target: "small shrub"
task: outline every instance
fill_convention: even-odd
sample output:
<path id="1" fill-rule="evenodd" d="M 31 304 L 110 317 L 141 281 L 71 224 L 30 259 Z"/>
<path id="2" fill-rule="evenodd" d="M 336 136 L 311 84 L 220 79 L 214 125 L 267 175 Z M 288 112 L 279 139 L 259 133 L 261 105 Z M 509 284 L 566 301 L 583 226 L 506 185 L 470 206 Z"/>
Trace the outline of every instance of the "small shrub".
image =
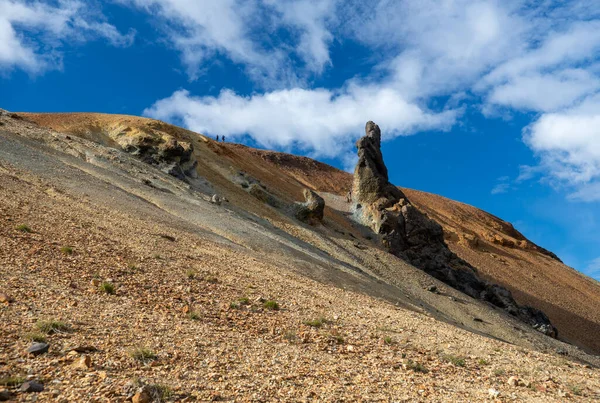
<path id="1" fill-rule="evenodd" d="M 574 395 L 579 396 L 583 395 L 582 394 L 582 390 L 581 386 L 577 385 L 572 385 L 571 384 L 570 389 Z"/>
<path id="2" fill-rule="evenodd" d="M 293 343 L 297 340 L 297 336 L 295 331 L 291 330 L 287 330 L 283 336 L 283 337 L 285 340 L 291 343 Z"/>
<path id="3" fill-rule="evenodd" d="M 344 344 L 345 340 L 344 337 L 338 334 L 331 334 L 330 337 L 332 341 L 336 344 Z"/>
<path id="4" fill-rule="evenodd" d="M 159 401 L 161 402 L 170 399 L 172 395 L 172 391 L 170 387 L 166 385 L 162 384 L 153 384 L 155 385 L 151 385 L 151 386 L 155 391 Z"/>
<path id="5" fill-rule="evenodd" d="M 72 255 L 73 253 L 73 248 L 69 246 L 62 246 L 60 250 L 62 254 L 67 255 Z"/>
<path id="6" fill-rule="evenodd" d="M 51 334 L 63 332 L 66 332 L 70 330 L 70 326 L 62 321 L 51 320 L 47 321 L 39 321 L 36 323 L 36 327 L 39 331 L 47 334 Z"/>
<path id="7" fill-rule="evenodd" d="M 390 336 L 386 336 L 385 338 L 384 336 L 384 340 L 383 338 L 385 344 L 389 345 L 393 344 L 393 340 Z"/>
<path id="8" fill-rule="evenodd" d="M 304 322 L 305 325 L 317 328 L 321 328 L 320 327 L 328 322 L 326 319 L 322 318 L 320 318 L 313 320 Z"/>
<path id="9" fill-rule="evenodd" d="M 138 361 L 146 363 L 147 362 L 152 361 L 157 359 L 157 355 L 150 349 L 143 347 L 139 347 L 133 349 L 129 351 L 129 356 L 134 359 Z"/>
<path id="10" fill-rule="evenodd" d="M 483 359 L 479 359 L 478 362 L 479 365 L 487 365 L 490 363 L 487 360 Z"/>
<path id="11" fill-rule="evenodd" d="M 186 277 L 191 280 L 196 278 L 197 274 L 198 273 L 194 270 L 191 269 L 186 271 Z"/>
<path id="12" fill-rule="evenodd" d="M 154 259 L 161 260 L 162 258 L 160 254 L 154 254 L 153 257 Z"/>
<path id="13" fill-rule="evenodd" d="M 187 315 L 188 318 L 192 320 L 199 320 L 200 318 L 200 316 L 198 312 L 194 311 L 190 311 Z"/>
<path id="14" fill-rule="evenodd" d="M 464 367 L 465 365 L 465 359 L 461 357 L 450 355 L 446 355 L 444 358 L 445 361 L 449 362 L 458 367 Z"/>
<path id="15" fill-rule="evenodd" d="M 276 301 L 270 300 L 268 300 L 263 303 L 263 307 L 268 310 L 277 311 L 280 309 L 279 305 Z"/>
<path id="16" fill-rule="evenodd" d="M 217 284 L 219 281 L 217 277 L 213 276 L 209 276 L 205 278 L 205 281 L 212 284 Z"/>
<path id="17" fill-rule="evenodd" d="M 420 363 L 416 362 L 415 362 L 409 359 L 406 364 L 407 368 L 413 371 L 423 373 L 427 373 L 428 371 L 429 370 Z"/>
<path id="18" fill-rule="evenodd" d="M 240 305 L 250 305 L 250 299 L 246 297 L 243 297 L 238 300 Z"/>
<path id="19" fill-rule="evenodd" d="M 503 369 L 498 369 L 494 370 L 494 375 L 498 377 L 501 376 L 505 375 L 506 371 Z"/>
<path id="20" fill-rule="evenodd" d="M 235 302 L 231 302 L 229 306 L 232 309 L 239 309 L 240 307 L 240 305 L 239 304 Z"/>
<path id="21" fill-rule="evenodd" d="M 110 295 L 114 295 L 116 292 L 115 286 L 112 283 L 105 281 L 101 283 L 99 287 L 101 291 L 105 293 Z"/>
<path id="22" fill-rule="evenodd" d="M 22 335 L 25 340 L 36 342 L 43 343 L 47 341 L 47 340 L 43 333 L 37 332 L 29 332 Z"/>
<path id="23" fill-rule="evenodd" d="M 17 226 L 16 225 L 16 230 L 27 233 L 31 233 L 32 232 L 31 228 L 27 225 L 26 224 L 22 224 Z"/>
<path id="24" fill-rule="evenodd" d="M 0 378 L 0 386 L 11 388 L 17 387 L 24 383 L 25 382 L 25 378 L 20 376 L 7 376 L 9 377 L 4 377 Z"/>

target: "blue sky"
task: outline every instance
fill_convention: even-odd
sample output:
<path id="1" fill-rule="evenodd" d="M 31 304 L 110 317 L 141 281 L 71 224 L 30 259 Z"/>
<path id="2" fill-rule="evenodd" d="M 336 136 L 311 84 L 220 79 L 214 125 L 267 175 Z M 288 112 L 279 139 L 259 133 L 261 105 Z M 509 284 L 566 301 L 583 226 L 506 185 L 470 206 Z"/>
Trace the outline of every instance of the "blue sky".
<path id="1" fill-rule="evenodd" d="M 383 129 L 385 158 L 394 184 L 433 192 L 480 207 L 511 222 L 529 238 L 559 255 L 566 263 L 600 280 L 600 4 L 595 0 L 566 1 L 474 0 L 350 0 L 116 0 L 106 1 L 50 0 L 42 1 L 0 0 L 0 107 L 14 111 L 87 111 L 144 115 L 176 123 L 207 134 L 225 134 L 229 140 L 311 156 L 348 170 L 355 161 L 353 142 L 363 134 L 365 121 L 374 119 Z"/>

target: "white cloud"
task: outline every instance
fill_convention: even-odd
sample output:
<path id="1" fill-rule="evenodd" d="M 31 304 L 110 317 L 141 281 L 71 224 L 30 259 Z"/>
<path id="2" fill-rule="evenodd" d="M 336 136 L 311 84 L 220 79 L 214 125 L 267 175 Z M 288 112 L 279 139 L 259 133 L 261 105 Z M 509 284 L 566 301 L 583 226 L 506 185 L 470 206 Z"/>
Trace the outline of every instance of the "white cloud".
<path id="1" fill-rule="evenodd" d="M 497 179 L 497 183 L 491 191 L 491 194 L 494 195 L 507 193 L 511 188 L 511 184 L 509 183 L 510 179 L 511 178 L 507 176 L 503 176 Z"/>
<path id="2" fill-rule="evenodd" d="M 9 0 L 0 0 L 0 72 L 20 68 L 33 73 L 39 73 L 45 69 L 60 68 L 61 58 L 60 47 L 64 41 L 79 42 L 101 37 L 107 39 L 113 46 L 126 46 L 132 43 L 134 35 L 133 30 L 124 36 L 114 26 L 106 22 L 101 14 L 90 5 L 77 0 L 60 0 L 54 5 L 39 1 Z"/>
<path id="3" fill-rule="evenodd" d="M 247 97 L 240 96 L 226 89 L 217 97 L 193 97 L 186 91 L 177 91 L 170 97 L 159 101 L 144 111 L 144 115 L 163 120 L 180 121 L 193 130 L 209 134 L 224 134 L 229 137 L 250 134 L 261 146 L 289 149 L 296 147 L 320 156 L 335 157 L 352 146 L 352 138 L 363 136 L 365 122 L 371 119 L 379 123 L 384 130 L 384 139 L 430 129 L 445 130 L 453 125 L 460 111 L 452 110 L 434 113 L 406 100 L 396 90 L 375 86 L 364 86 L 353 84 L 338 92 L 323 89 L 309 90 L 300 89 L 280 90 Z"/>
<path id="4" fill-rule="evenodd" d="M 494 195 L 507 193 L 508 192 L 510 188 L 510 184 L 508 183 L 499 183 L 491 190 L 491 194 Z"/>
<path id="5" fill-rule="evenodd" d="M 516 109 L 536 111 L 552 111 L 573 105 L 573 103 L 584 96 L 600 89 L 600 79 L 594 75 L 582 69 L 567 69 L 551 74 L 536 74 L 516 76 L 508 83 L 499 85 L 493 88 L 487 98 L 488 103 L 511 107 Z"/>
<path id="6" fill-rule="evenodd" d="M 600 200 L 600 139 L 600 93 L 587 98 L 577 106 L 557 112 L 544 114 L 525 130 L 524 138 L 526 142 L 541 158 L 541 166 L 549 178 L 561 184 L 565 184 L 576 189 L 571 197 L 588 201 Z"/>

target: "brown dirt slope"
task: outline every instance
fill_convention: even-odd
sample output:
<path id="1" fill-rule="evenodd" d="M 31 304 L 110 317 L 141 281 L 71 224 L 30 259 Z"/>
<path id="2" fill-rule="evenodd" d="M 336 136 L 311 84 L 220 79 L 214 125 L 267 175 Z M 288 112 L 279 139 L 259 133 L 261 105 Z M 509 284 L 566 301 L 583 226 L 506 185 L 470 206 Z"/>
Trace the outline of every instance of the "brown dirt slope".
<path id="1" fill-rule="evenodd" d="M 412 202 L 441 224 L 446 232 L 446 240 L 453 251 L 477 268 L 482 276 L 511 290 L 518 301 L 544 310 L 559 330 L 560 338 L 593 352 L 600 353 L 600 340 L 595 335 L 600 334 L 600 286 L 597 282 L 562 264 L 555 255 L 529 241 L 510 224 L 477 208 L 428 193 L 409 189 L 403 189 Z M 276 214 L 235 186 L 221 174 L 225 171 L 230 174 L 241 170 L 260 180 L 273 193 L 287 201 L 301 201 L 303 187 L 342 196 L 351 188 L 352 175 L 306 157 L 250 148 L 239 144 L 218 143 L 189 131 L 155 120 L 122 115 L 83 114 L 22 114 L 37 123 L 59 131 L 88 136 L 98 141 L 98 137 L 91 134 L 100 132 L 109 134 L 108 138 L 123 135 L 130 136 L 132 132 L 154 130 L 194 143 L 199 163 L 199 172 L 210 181 L 217 184 L 220 191 L 230 198 L 235 199 L 247 209 L 272 220 L 278 225 L 284 226 L 290 222 Z M 328 206 L 327 218 L 346 231 L 357 235 L 344 216 Z"/>

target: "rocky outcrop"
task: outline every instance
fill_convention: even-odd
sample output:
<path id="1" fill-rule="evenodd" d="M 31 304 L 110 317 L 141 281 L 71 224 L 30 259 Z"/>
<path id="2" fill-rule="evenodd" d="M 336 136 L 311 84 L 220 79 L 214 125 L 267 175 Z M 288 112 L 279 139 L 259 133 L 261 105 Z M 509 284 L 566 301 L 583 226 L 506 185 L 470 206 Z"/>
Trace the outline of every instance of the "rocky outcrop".
<path id="1" fill-rule="evenodd" d="M 298 203 L 296 208 L 295 217 L 301 221 L 311 224 L 315 224 L 322 221 L 325 207 L 325 202 L 323 198 L 313 191 L 309 189 L 304 189 L 303 194 L 305 199 L 305 203 Z"/>
<path id="2" fill-rule="evenodd" d="M 508 290 L 500 286 L 488 283 L 478 278 L 476 269 L 453 253 L 446 245 L 442 227 L 413 206 L 401 190 L 389 182 L 387 169 L 384 163 L 381 151 L 381 133 L 379 128 L 373 121 L 366 124 L 366 135 L 357 141 L 358 155 L 359 159 L 355 169 L 352 193 L 355 219 L 370 228 L 379 235 L 382 243 L 388 251 L 453 287 L 474 298 L 484 300 L 502 309 L 545 334 L 556 338 L 557 332 L 544 313 L 534 308 L 518 305 Z"/>
<path id="3" fill-rule="evenodd" d="M 253 196 L 257 199 L 275 208 L 280 208 L 284 207 L 284 203 L 275 196 L 269 192 L 262 186 L 255 183 L 251 183 L 247 188 L 247 192 Z"/>
<path id="4" fill-rule="evenodd" d="M 177 140 L 170 136 L 142 135 L 146 133 L 137 133 L 137 135 L 131 135 L 117 136 L 116 140 L 126 152 L 130 153 L 138 157 L 145 162 L 156 166 L 164 172 L 185 181 L 187 177 L 196 178 L 197 176 L 196 170 L 197 162 L 193 155 L 193 147 L 190 143 Z"/>

